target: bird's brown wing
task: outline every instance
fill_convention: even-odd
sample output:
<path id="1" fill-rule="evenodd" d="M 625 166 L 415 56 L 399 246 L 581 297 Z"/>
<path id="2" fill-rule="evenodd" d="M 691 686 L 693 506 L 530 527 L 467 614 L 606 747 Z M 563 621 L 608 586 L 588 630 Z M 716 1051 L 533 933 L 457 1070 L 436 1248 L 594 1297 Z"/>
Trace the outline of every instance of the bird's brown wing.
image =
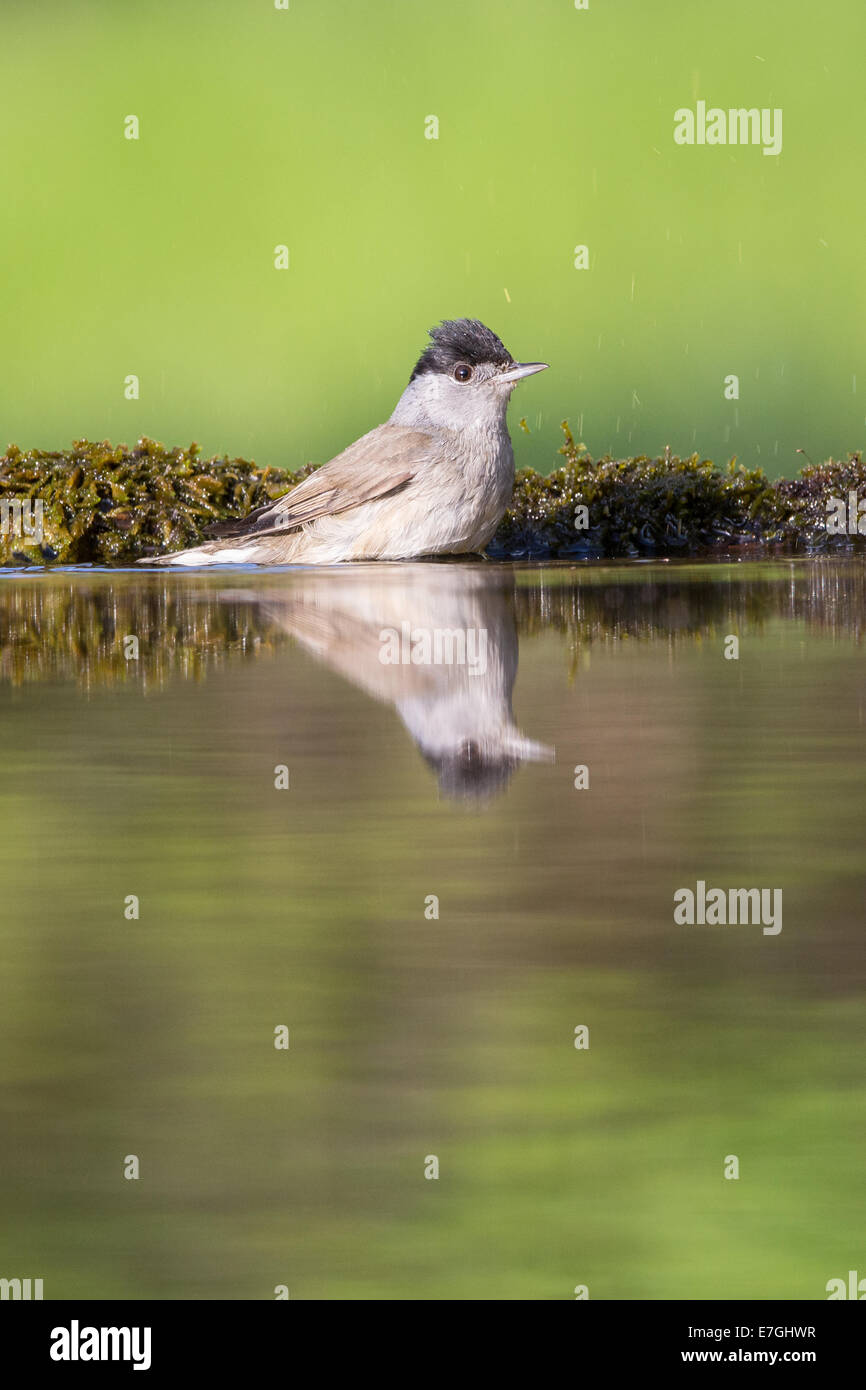
<path id="1" fill-rule="evenodd" d="M 275 502 L 256 509 L 240 522 L 219 523 L 208 530 L 208 534 L 221 536 L 262 535 L 292 530 L 319 517 L 336 514 L 391 493 L 408 483 L 422 464 L 433 456 L 434 442 L 429 434 L 386 422 L 363 436 Z"/>

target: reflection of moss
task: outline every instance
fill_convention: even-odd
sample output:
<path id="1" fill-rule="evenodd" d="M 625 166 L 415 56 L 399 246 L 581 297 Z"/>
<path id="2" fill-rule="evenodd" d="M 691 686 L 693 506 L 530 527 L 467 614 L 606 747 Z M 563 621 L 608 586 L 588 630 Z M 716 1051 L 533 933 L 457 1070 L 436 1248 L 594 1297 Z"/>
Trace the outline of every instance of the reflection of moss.
<path id="1" fill-rule="evenodd" d="M 131 684 L 156 688 L 172 676 L 196 680 L 221 667 L 269 657 L 291 640 L 277 614 L 255 600 L 256 588 L 231 593 L 152 575 L 104 576 L 22 580 L 0 587 L 0 681 L 15 685 L 72 679 L 84 687 Z M 687 645 L 729 632 L 755 633 L 772 620 L 802 621 L 808 631 L 860 643 L 866 634 L 866 568 L 845 559 L 796 564 L 702 567 L 697 579 L 689 566 L 575 570 L 566 564 L 547 568 L 539 585 L 539 571 L 486 567 L 492 593 L 507 594 L 521 639 L 554 630 L 567 640 L 571 651 L 615 646 L 627 640 Z M 138 637 L 138 659 L 126 659 L 123 638 Z M 312 575 L 286 594 L 309 592 L 317 577 Z"/>
<path id="2" fill-rule="evenodd" d="M 0 680 L 16 685 L 41 681 L 74 680 L 84 687 L 138 682 L 159 686 L 171 675 L 197 679 L 227 662 L 247 661 L 267 655 L 286 640 L 282 632 L 262 623 L 252 605 L 225 603 L 184 586 L 135 586 L 104 580 L 91 585 L 19 584 L 4 587 L 0 601 Z M 124 637 L 136 636 L 139 646 L 137 659 L 126 659 Z"/>
<path id="3" fill-rule="evenodd" d="M 582 444 L 576 444 L 565 423 L 564 465 L 547 477 L 528 469 L 517 474 L 512 503 L 488 551 L 493 558 L 593 557 L 682 554 L 746 544 L 778 545 L 809 550 L 851 549 L 861 538 L 826 535 L 827 498 L 866 490 L 866 468 L 859 454 L 803 469 L 796 479 L 770 483 L 761 470 L 748 470 L 732 462 L 724 473 L 699 456 L 592 460 Z M 254 508 L 280 496 L 313 470 L 311 465 L 293 472 L 256 466 L 242 459 L 200 459 L 198 445 L 168 450 L 145 437 L 133 448 L 78 440 L 66 453 L 23 452 L 12 445 L 0 462 L 0 497 L 43 501 L 43 544 L 25 537 L 0 536 L 0 563 L 122 563 L 200 543 L 210 523 L 243 517 Z M 586 526 L 577 527 L 578 507 L 586 507 Z"/>
<path id="4" fill-rule="evenodd" d="M 518 630 L 522 636 L 535 636 L 553 630 L 565 635 L 574 646 L 614 646 L 624 639 L 649 642 L 663 640 L 674 646 L 703 641 L 730 632 L 759 634 L 771 620 L 801 622 L 813 636 L 828 635 L 860 644 L 866 636 L 866 566 L 829 558 L 809 562 L 780 561 L 778 566 L 738 567 L 723 565 L 703 568 L 698 579 L 692 566 L 671 565 L 663 577 L 659 568 L 585 569 L 576 574 L 572 567 L 559 566 L 544 571 L 544 584 L 538 584 L 538 572 L 520 572 L 514 596 Z"/>

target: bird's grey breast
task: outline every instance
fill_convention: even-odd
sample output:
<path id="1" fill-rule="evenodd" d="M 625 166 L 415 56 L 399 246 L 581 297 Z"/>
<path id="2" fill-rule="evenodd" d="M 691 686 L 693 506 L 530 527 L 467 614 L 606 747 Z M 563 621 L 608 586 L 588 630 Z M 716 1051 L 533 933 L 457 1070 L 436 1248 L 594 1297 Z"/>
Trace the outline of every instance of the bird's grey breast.
<path id="1" fill-rule="evenodd" d="M 472 521 L 472 548 L 482 548 L 492 536 L 511 498 L 513 488 L 514 470 L 513 449 L 508 431 L 504 423 L 492 422 L 477 430 L 462 431 L 462 448 L 461 469 L 466 498 Z"/>

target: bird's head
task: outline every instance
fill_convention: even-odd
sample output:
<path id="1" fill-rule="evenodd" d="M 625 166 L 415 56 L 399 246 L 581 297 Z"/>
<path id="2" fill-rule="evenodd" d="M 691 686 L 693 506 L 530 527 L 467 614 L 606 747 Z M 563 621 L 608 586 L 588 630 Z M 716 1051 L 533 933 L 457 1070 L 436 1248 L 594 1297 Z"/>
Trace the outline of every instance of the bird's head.
<path id="1" fill-rule="evenodd" d="M 521 379 L 545 369 L 548 363 L 516 363 L 496 334 L 476 320 L 461 319 L 444 322 L 430 331 L 430 343 L 418 360 L 394 417 L 409 424 L 412 413 L 419 424 L 428 423 L 441 428 L 461 429 L 503 418 L 511 393 Z"/>

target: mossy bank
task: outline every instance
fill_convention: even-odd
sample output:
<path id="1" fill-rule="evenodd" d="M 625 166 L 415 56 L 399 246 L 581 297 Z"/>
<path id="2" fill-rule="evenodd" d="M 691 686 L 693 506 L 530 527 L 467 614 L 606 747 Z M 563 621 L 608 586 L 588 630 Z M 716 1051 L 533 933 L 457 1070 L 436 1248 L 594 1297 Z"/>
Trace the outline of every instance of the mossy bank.
<path id="1" fill-rule="evenodd" d="M 803 468 L 794 478 L 771 483 L 760 469 L 750 470 L 731 462 L 723 472 L 700 455 L 593 459 L 564 423 L 563 463 L 547 477 L 528 468 L 517 473 L 512 503 L 487 551 L 493 559 L 591 558 L 684 555 L 741 546 L 786 548 L 811 552 L 860 547 L 866 536 L 827 533 L 827 500 L 866 492 L 866 468 L 859 453 Z M 293 472 L 226 457 L 202 459 L 198 445 L 168 449 L 144 437 L 133 447 L 78 440 L 65 452 L 23 451 L 11 445 L 0 461 L 0 503 L 4 503 L 0 540 L 0 564 L 123 564 L 199 544 L 212 523 L 243 517 L 254 508 L 283 495 L 312 471 L 314 464 Z"/>

